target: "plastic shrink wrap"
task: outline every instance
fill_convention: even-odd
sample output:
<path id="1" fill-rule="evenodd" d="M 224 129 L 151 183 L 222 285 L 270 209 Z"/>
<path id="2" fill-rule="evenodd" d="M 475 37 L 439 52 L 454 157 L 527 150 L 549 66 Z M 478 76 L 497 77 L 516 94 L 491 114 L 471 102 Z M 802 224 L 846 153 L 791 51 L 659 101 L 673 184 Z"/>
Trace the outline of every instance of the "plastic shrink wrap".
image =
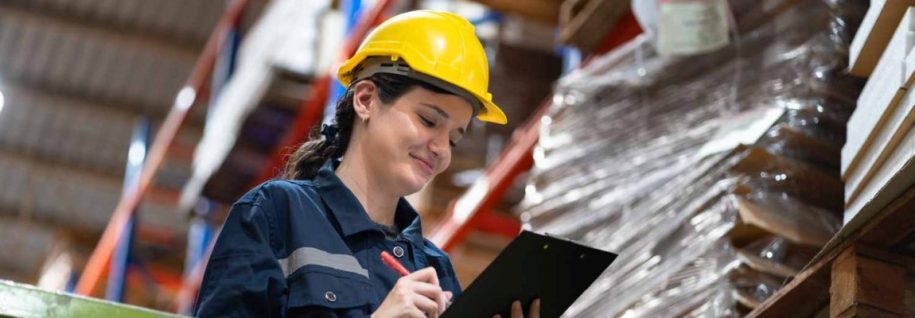
<path id="1" fill-rule="evenodd" d="M 839 175 L 839 150 L 845 139 L 845 125 L 864 82 L 845 75 L 847 47 L 867 5 L 864 1 L 741 1 L 737 24 L 755 18 L 756 28 L 735 32 L 732 45 L 708 54 L 674 58 L 657 56 L 650 38 L 645 35 L 561 78 L 547 116 L 542 119 L 540 140 L 534 154 L 535 164 L 518 211 L 526 227 L 619 253 L 620 257 L 564 315 L 568 317 L 734 317 L 743 316 L 780 288 L 787 278 L 798 272 L 841 225 L 843 187 Z"/>

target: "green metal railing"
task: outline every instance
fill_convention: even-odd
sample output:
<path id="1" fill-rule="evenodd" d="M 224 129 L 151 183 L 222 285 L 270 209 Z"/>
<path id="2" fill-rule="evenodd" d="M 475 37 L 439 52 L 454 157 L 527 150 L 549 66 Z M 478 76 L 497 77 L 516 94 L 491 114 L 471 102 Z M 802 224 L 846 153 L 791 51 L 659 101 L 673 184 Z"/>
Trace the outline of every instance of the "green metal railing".
<path id="1" fill-rule="evenodd" d="M 0 317 L 20 317 L 24 318 L 39 317 L 111 317 L 134 318 L 181 317 L 170 313 L 156 311 L 144 308 L 66 293 L 48 291 L 29 285 L 4 280 L 0 280 Z"/>

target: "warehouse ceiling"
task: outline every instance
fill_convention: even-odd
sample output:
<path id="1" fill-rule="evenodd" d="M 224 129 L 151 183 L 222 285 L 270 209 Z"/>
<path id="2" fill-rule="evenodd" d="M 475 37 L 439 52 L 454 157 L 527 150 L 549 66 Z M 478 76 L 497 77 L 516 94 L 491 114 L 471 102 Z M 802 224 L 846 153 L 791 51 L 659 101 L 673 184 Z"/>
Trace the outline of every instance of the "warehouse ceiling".
<path id="1" fill-rule="evenodd" d="M 0 179 L 6 183 L 0 189 L 0 224 L 5 228 L 25 224 L 35 230 L 24 233 L 54 232 L 77 237 L 83 236 L 90 245 L 104 228 L 120 197 L 131 134 L 142 118 L 148 118 L 156 129 L 169 110 L 177 93 L 188 77 L 205 42 L 223 11 L 226 1 L 207 0 L 0 0 L 0 90 L 5 104 L 0 111 Z M 186 216 L 176 213 L 177 195 L 189 174 L 193 148 L 201 136 L 205 107 L 198 107 L 179 135 L 155 181 L 153 189 L 141 205 L 140 235 L 163 244 L 176 244 L 173 240 L 183 238 L 187 228 Z M 34 279 L 41 257 L 14 255 L 0 256 L 0 277 Z M 0 242 L 30 241 L 28 237 L 12 237 L 16 231 L 0 231 Z M 23 253 L 41 255 L 51 248 L 45 245 L 24 249 Z"/>

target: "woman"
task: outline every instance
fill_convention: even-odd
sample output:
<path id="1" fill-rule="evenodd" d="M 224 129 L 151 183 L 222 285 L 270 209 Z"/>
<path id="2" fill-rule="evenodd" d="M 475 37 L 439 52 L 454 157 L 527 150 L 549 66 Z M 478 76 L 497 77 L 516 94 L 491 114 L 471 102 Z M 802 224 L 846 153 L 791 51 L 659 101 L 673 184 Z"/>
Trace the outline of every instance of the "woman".
<path id="1" fill-rule="evenodd" d="M 482 47 L 467 20 L 447 12 L 415 11 L 393 17 L 371 32 L 355 55 L 340 68 L 337 78 L 348 89 L 336 108 L 335 124 L 324 127 L 291 155 L 281 179 L 270 181 L 248 192 L 233 207 L 220 234 L 207 267 L 197 304 L 197 316 L 389 317 L 437 317 L 461 291 L 448 255 L 423 238 L 419 216 L 402 197 L 416 192 L 451 163 L 451 149 L 461 139 L 472 117 L 503 125 L 507 119 L 488 94 L 488 64 Z M 381 251 L 392 253 L 412 274 L 403 277 L 381 262 Z M 521 317 L 520 302 L 512 304 L 513 317 Z M 535 302 L 528 317 L 538 317 L 539 303 Z"/>

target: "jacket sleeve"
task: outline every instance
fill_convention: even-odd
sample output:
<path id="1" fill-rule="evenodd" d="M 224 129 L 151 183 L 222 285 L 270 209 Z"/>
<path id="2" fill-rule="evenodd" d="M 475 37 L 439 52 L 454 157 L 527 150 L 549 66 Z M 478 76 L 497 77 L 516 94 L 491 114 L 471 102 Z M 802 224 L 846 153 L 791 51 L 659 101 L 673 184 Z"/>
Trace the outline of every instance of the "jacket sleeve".
<path id="1" fill-rule="evenodd" d="M 271 247 L 271 239 L 275 229 L 268 211 L 270 207 L 268 201 L 264 207 L 258 202 L 237 202 L 231 210 L 218 237 L 206 269 L 197 300 L 195 315 L 202 317 L 249 317 L 260 316 L 281 317 L 286 315 L 284 311 L 287 296 L 285 275 L 277 260 Z"/>

